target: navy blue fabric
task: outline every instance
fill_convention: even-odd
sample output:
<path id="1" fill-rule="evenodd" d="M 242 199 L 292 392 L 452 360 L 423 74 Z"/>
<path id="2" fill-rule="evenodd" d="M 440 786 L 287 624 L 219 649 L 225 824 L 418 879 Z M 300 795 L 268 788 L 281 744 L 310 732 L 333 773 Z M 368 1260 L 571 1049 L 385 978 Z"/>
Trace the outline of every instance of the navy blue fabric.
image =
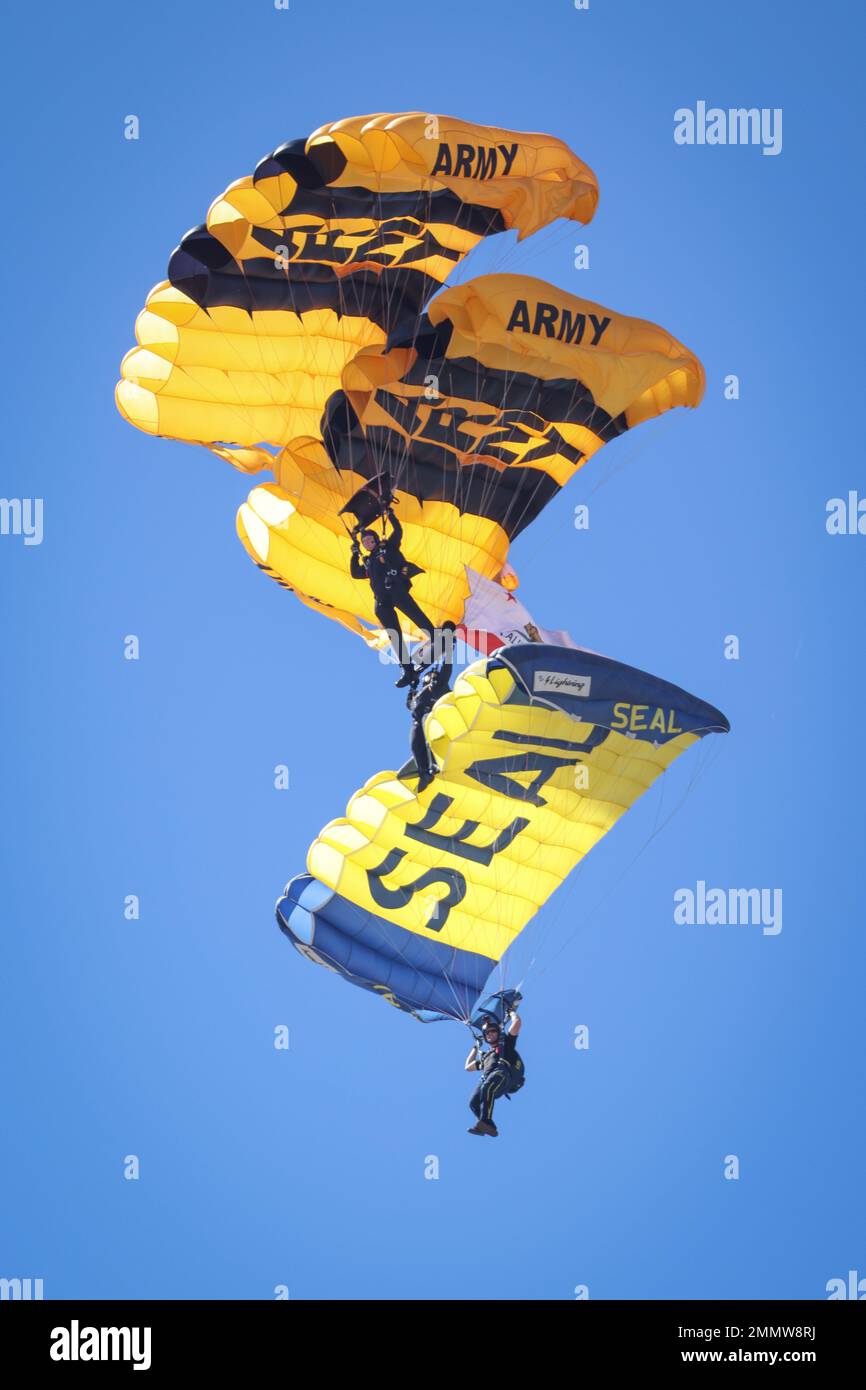
<path id="1" fill-rule="evenodd" d="M 307 958 L 319 960 L 352 982 L 388 998 L 396 1006 L 422 1017 L 425 1013 L 465 1021 L 469 1016 L 496 962 L 487 956 L 451 947 L 409 931 L 373 913 L 362 910 L 306 873 L 291 880 L 277 906 L 277 921 L 288 938 Z"/>
<path id="2" fill-rule="evenodd" d="M 522 642 L 499 650 L 495 659 L 488 663 L 488 670 L 500 665 L 509 668 L 532 699 L 562 710 L 574 718 L 608 729 L 619 727 L 616 706 L 646 706 L 648 710 L 676 713 L 676 728 L 668 732 L 651 728 L 641 729 L 630 723 L 629 731 L 636 738 L 651 742 L 663 743 L 683 732 L 701 735 L 711 732 L 729 732 L 729 722 L 719 710 L 669 682 L 601 655 L 569 648 Z M 559 686 L 550 677 L 565 678 Z M 578 688 L 586 689 L 587 694 L 572 693 Z"/>

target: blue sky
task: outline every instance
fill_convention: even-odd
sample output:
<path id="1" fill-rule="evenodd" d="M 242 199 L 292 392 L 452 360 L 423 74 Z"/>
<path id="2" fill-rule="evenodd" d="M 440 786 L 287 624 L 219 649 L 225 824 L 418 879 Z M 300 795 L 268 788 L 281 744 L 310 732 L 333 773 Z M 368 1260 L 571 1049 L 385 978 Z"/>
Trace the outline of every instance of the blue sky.
<path id="1" fill-rule="evenodd" d="M 827 537 L 825 502 L 866 484 L 857 430 L 862 304 L 858 37 L 850 7 L 596 3 L 375 4 L 155 3 L 14 10 L 5 23 L 14 56 L 4 83 L 6 442 L 1 495 L 44 498 L 44 543 L 0 536 L 4 631 L 3 919 L 4 1115 L 0 1276 L 44 1278 L 46 1297 L 270 1298 L 280 1284 L 295 1298 L 570 1298 L 581 1284 L 596 1298 L 822 1298 L 827 1279 L 865 1268 L 862 1103 L 862 746 L 855 694 L 863 682 L 863 537 Z M 274 926 L 272 904 L 316 833 L 372 771 L 404 761 L 407 730 L 387 669 L 256 572 L 234 535 L 234 513 L 249 484 L 204 452 L 136 434 L 116 414 L 111 392 L 139 308 L 183 230 L 201 220 L 211 198 L 276 145 L 342 115 L 409 108 L 559 135 L 598 172 L 602 201 L 589 230 L 559 226 L 522 246 L 484 250 L 465 275 L 504 264 L 668 327 L 705 361 L 709 389 L 700 411 L 674 413 L 607 448 L 514 546 L 524 599 L 543 624 L 569 627 L 579 642 L 683 685 L 727 712 L 733 732 L 689 756 L 617 827 L 542 913 L 526 947 L 525 1091 L 502 1111 L 499 1142 L 467 1138 L 466 1032 L 455 1025 L 422 1026 L 299 960 Z M 783 152 L 675 145 L 673 111 L 696 103 L 783 108 Z M 677 927 L 672 894 L 698 882 L 783 889 L 784 929 Z M 590 531 L 573 530 L 573 505 L 590 504 Z M 573 269 L 575 241 L 591 246 L 590 270 Z M 141 921 L 123 920 L 126 894 L 140 894 Z M 290 766 L 290 791 L 274 791 L 272 768 Z M 127 114 L 141 117 L 141 140 L 122 139 Z M 122 660 L 128 633 L 141 638 L 141 660 Z M 123 1180 L 125 1155 L 140 1157 L 140 1180 Z M 727 1154 L 740 1157 L 739 1181 L 722 1179 Z M 290 1028 L 289 1052 L 273 1050 L 276 1026 Z M 740 660 L 723 659 L 727 634 L 739 636 Z M 723 379 L 740 378 L 740 400 L 724 400 Z M 590 1028 L 589 1051 L 572 1046 L 580 1024 Z"/>

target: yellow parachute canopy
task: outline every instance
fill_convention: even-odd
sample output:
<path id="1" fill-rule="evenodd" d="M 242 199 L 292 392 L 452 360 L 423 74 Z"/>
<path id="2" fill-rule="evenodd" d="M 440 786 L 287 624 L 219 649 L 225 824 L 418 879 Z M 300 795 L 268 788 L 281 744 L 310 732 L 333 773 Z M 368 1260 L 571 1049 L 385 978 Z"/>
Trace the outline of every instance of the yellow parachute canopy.
<path id="1" fill-rule="evenodd" d="M 492 580 L 502 575 L 511 542 L 605 442 L 677 405 L 697 406 L 704 388 L 703 368 L 695 356 L 663 328 L 568 294 L 544 282 L 513 274 L 479 278 L 440 293 L 406 345 L 363 349 L 347 364 L 342 377 L 345 391 L 331 397 L 324 424 L 326 449 L 306 439 L 284 449 L 276 467 L 277 485 L 256 489 L 238 515 L 238 531 L 252 558 L 272 576 L 353 629 L 374 621 L 368 586 L 349 579 L 349 542 L 338 511 L 359 486 L 384 470 L 389 473 L 404 530 L 403 555 L 426 572 L 413 582 L 413 593 L 433 622 L 460 621 L 467 592 L 466 567 Z"/>
<path id="2" fill-rule="evenodd" d="M 535 278 L 492 274 L 443 291 L 431 305 L 425 322 L 401 345 L 392 334 L 389 347 L 361 350 L 343 372 L 344 396 L 332 398 L 325 434 L 333 459 L 340 466 L 387 468 L 398 488 L 428 498 L 446 495 L 461 511 L 493 517 L 513 539 L 604 443 L 676 406 L 697 406 L 704 391 L 704 370 L 695 355 L 662 327 L 577 297 Z"/>
<path id="3" fill-rule="evenodd" d="M 345 817 L 326 825 L 309 850 L 306 873 L 291 881 L 278 905 L 278 922 L 301 953 L 414 1013 L 468 1019 L 492 969 L 550 895 L 676 757 L 709 732 L 729 729 L 723 714 L 677 687 L 602 656 L 568 648 L 523 643 L 473 664 L 437 703 L 426 721 L 426 735 L 441 771 L 420 793 L 415 765 L 374 776 L 350 801 Z"/>
<path id="4" fill-rule="evenodd" d="M 269 453 L 258 445 L 284 446 L 297 436 L 316 435 L 325 402 L 339 386 L 341 370 L 360 348 L 383 344 L 387 333 L 412 323 L 450 272 L 483 237 L 513 228 L 523 237 L 560 216 L 588 222 L 597 203 L 597 182 L 591 170 L 561 142 L 545 135 L 520 133 L 419 113 L 357 117 L 324 126 L 307 139 L 287 143 L 261 162 L 253 175 L 235 182 L 211 204 L 205 225 L 187 233 L 170 260 L 169 277 L 152 291 L 136 325 L 137 346 L 124 357 L 116 397 L 121 414 L 145 432 L 209 445 L 245 471 L 271 466 Z"/>

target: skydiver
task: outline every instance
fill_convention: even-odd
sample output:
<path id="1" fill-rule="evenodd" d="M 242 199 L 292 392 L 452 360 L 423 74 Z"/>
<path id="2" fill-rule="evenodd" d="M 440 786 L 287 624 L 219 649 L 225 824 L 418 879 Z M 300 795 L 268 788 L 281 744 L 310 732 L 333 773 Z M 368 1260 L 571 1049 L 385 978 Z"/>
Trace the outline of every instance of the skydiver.
<path id="1" fill-rule="evenodd" d="M 480 1070 L 484 1075 L 469 1101 L 469 1106 L 476 1118 L 476 1124 L 467 1131 L 471 1134 L 498 1137 L 498 1130 L 493 1121 L 494 1102 L 503 1094 L 511 1094 L 522 1086 L 525 1078 L 523 1062 L 516 1050 L 516 1039 L 522 1027 L 515 1007 L 508 1012 L 507 1026 L 504 1032 L 494 1018 L 489 1017 L 484 1020 L 481 1031 L 487 1050 L 482 1052 L 475 1043 L 466 1060 L 465 1071 Z"/>
<path id="2" fill-rule="evenodd" d="M 435 627 L 411 594 L 411 579 L 423 570 L 405 559 L 400 549 L 403 534 L 401 525 L 390 506 L 385 513 L 391 527 L 390 535 L 381 537 L 372 529 L 358 527 L 353 533 L 350 573 L 354 579 L 369 581 L 373 593 L 375 614 L 380 624 L 386 631 L 402 668 L 402 676 L 396 681 L 397 688 L 415 685 L 418 677 L 400 628 L 398 613 L 402 613 L 432 640 Z M 366 553 L 362 555 L 361 545 Z"/>
<path id="3" fill-rule="evenodd" d="M 407 699 L 407 707 L 411 710 L 412 722 L 410 742 L 413 758 L 419 774 L 418 791 L 423 791 L 439 772 L 428 744 L 424 730 L 424 719 L 441 695 L 449 689 L 453 663 L 453 657 L 430 665 L 420 678 L 417 685 L 411 687 Z"/>

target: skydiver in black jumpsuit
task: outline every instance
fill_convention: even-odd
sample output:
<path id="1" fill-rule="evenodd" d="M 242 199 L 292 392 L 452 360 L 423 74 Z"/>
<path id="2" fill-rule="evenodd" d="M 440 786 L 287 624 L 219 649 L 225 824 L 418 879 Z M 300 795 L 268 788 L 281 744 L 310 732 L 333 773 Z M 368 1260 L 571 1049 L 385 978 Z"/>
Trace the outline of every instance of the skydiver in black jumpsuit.
<path id="1" fill-rule="evenodd" d="M 520 1031 L 521 1021 L 513 1008 L 508 1017 L 508 1028 L 503 1032 L 495 1018 L 487 1018 L 481 1029 L 488 1050 L 480 1053 L 477 1045 L 473 1046 L 465 1064 L 465 1071 L 481 1070 L 484 1076 L 468 1102 L 477 1123 L 468 1130 L 470 1134 L 498 1136 L 498 1130 L 493 1120 L 493 1110 L 496 1099 L 502 1095 L 512 1093 L 522 1086 L 525 1078 L 523 1063 L 516 1049 L 516 1038 Z"/>
<path id="2" fill-rule="evenodd" d="M 401 632 L 398 613 L 402 613 L 432 640 L 435 627 L 411 594 L 411 579 L 422 572 L 419 567 L 407 561 L 401 552 L 402 528 L 392 509 L 388 508 L 386 514 L 391 526 L 391 534 L 383 538 L 371 529 L 356 531 L 353 537 L 350 572 L 354 579 L 369 581 L 373 593 L 375 614 L 383 629 L 387 631 L 393 648 L 402 667 L 402 676 L 396 683 L 398 687 L 413 686 L 418 678 Z M 361 553 L 362 544 L 366 554 Z"/>
<path id="3" fill-rule="evenodd" d="M 444 660 L 439 664 L 431 665 L 422 675 L 418 684 L 411 689 L 407 698 L 407 706 L 412 714 L 411 747 L 412 755 L 419 774 L 418 791 L 423 791 L 439 772 L 428 745 L 424 731 L 423 721 L 441 695 L 449 688 L 452 670 L 452 660 Z"/>

